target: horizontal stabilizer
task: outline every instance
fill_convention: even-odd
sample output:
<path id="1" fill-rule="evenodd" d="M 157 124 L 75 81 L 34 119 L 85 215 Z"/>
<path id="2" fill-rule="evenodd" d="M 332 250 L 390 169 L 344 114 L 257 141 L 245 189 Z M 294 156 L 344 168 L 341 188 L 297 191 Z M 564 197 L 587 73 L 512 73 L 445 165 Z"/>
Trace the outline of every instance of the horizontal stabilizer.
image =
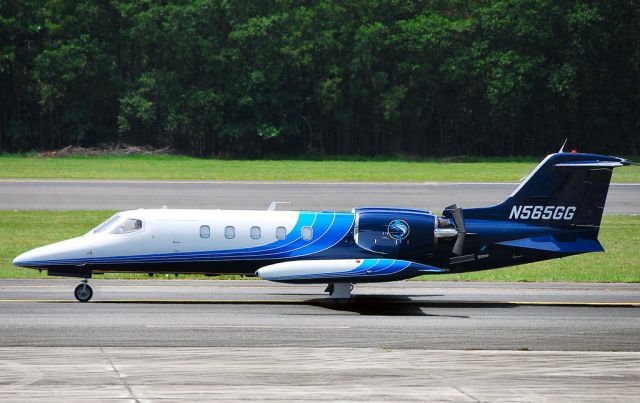
<path id="1" fill-rule="evenodd" d="M 566 253 L 602 252 L 604 249 L 598 240 L 591 239 L 577 238 L 565 241 L 559 240 L 550 235 L 545 236 L 525 238 L 515 240 L 500 242 L 497 244 L 508 246 L 531 249 L 553 252 Z"/>
<path id="2" fill-rule="evenodd" d="M 284 262 L 265 266 L 256 271 L 256 275 L 265 280 L 294 283 L 327 283 L 342 282 L 355 283 L 388 281 L 404 279 L 427 273 L 443 273 L 444 269 L 439 268 L 404 260 L 388 259 L 332 259 L 330 260 L 300 260 Z"/>
<path id="3" fill-rule="evenodd" d="M 555 167 L 587 167 L 600 168 L 604 167 L 607 168 L 611 168 L 620 167 L 628 164 L 625 159 L 618 161 L 574 161 L 559 163 L 555 164 Z"/>

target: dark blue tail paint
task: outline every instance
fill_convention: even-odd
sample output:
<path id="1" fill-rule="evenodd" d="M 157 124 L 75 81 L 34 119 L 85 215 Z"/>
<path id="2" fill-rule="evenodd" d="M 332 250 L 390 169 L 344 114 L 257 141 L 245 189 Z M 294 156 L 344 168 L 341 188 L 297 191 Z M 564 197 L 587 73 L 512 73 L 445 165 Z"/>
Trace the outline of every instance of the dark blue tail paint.
<path id="1" fill-rule="evenodd" d="M 605 203 L 613 168 L 630 164 L 626 160 L 616 157 L 577 153 L 556 153 L 548 156 L 503 203 L 493 207 L 465 209 L 464 214 L 466 219 L 479 219 L 517 222 L 557 227 L 599 227 Z"/>
<path id="2" fill-rule="evenodd" d="M 472 262 L 454 266 L 464 270 L 500 267 L 581 253 L 604 251 L 597 238 L 613 168 L 630 164 L 626 160 L 616 157 L 577 153 L 558 153 L 547 156 L 538 166 L 505 201 L 498 205 L 484 208 L 472 208 L 463 210 L 467 234 L 464 253 L 476 256 Z M 450 218 L 453 212 L 445 210 L 444 216 Z M 478 259 L 485 256 L 486 260 Z"/>

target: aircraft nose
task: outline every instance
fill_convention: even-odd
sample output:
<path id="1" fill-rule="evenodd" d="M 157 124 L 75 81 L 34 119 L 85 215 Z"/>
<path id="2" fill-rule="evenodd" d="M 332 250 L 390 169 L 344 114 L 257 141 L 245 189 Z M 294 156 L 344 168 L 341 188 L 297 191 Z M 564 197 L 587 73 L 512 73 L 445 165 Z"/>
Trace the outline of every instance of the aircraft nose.
<path id="1" fill-rule="evenodd" d="M 12 264 L 19 267 L 31 267 L 32 265 L 28 263 L 31 261 L 33 257 L 31 251 L 21 254 L 13 259 Z"/>
<path id="2" fill-rule="evenodd" d="M 52 260 L 73 258 L 77 257 L 79 249 L 78 240 L 76 239 L 71 239 L 33 249 L 15 257 L 12 263 L 19 267 L 41 267 Z"/>

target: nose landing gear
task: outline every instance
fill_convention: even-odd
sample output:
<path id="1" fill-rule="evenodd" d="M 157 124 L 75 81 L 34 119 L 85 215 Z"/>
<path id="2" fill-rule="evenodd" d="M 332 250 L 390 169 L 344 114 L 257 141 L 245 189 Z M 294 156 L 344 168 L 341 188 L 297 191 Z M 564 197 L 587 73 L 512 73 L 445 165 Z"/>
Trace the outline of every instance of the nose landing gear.
<path id="1" fill-rule="evenodd" d="M 87 302 L 92 298 L 93 294 L 92 288 L 88 285 L 88 281 L 89 280 L 86 279 L 82 280 L 82 284 L 79 284 L 75 289 L 74 294 L 76 299 L 80 302 Z"/>

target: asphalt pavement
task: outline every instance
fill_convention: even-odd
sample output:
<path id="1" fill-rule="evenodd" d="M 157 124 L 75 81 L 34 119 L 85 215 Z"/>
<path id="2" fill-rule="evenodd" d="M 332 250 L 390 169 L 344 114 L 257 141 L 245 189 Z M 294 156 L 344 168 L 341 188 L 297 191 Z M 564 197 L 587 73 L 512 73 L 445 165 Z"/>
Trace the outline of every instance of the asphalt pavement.
<path id="1" fill-rule="evenodd" d="M 463 207 L 479 207 L 497 204 L 509 196 L 518 184 L 502 183 L 358 183 L 244 182 L 207 181 L 156 181 L 22 180 L 0 179 L 0 210 L 124 210 L 140 208 L 159 208 L 164 205 L 170 208 L 241 209 L 266 209 L 272 201 L 291 202 L 278 207 L 283 210 L 348 210 L 360 206 L 396 206 L 426 209 L 440 213 L 446 206 L 455 203 Z M 640 184 L 611 184 L 605 214 L 640 214 Z"/>
<path id="2" fill-rule="evenodd" d="M 1 280 L 0 285 L 0 346 L 107 346 L 274 347 L 317 347 L 429 349 L 479 349 L 593 351 L 639 351 L 640 345 L 640 284 L 461 283 L 451 282 L 402 282 L 374 285 L 356 285 L 353 303 L 337 303 L 327 299 L 321 285 L 281 285 L 258 280 L 232 281 L 154 280 L 90 280 L 95 290 L 92 302 L 83 304 L 73 300 L 73 289 L 78 282 L 73 280 Z"/>

